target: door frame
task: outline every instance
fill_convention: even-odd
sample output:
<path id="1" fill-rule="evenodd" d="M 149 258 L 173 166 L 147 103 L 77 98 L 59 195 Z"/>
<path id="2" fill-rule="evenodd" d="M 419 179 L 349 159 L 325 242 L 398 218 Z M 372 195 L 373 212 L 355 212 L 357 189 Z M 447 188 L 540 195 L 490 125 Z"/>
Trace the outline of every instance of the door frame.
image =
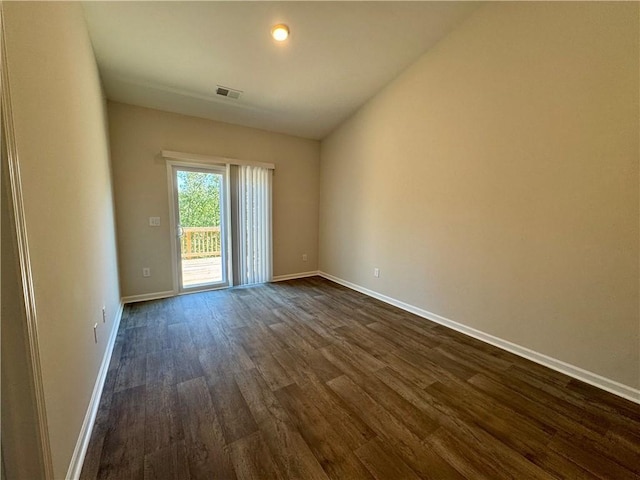
<path id="1" fill-rule="evenodd" d="M 167 159 L 167 166 L 170 238 L 171 242 L 173 292 L 175 295 L 227 288 L 233 284 L 233 272 L 229 261 L 233 257 L 230 226 L 230 203 L 229 199 L 230 185 L 230 171 L 228 163 L 178 161 Z M 180 169 L 222 174 L 223 178 L 221 201 L 221 241 L 222 255 L 221 266 L 226 277 L 225 282 L 185 288 L 181 284 L 181 254 L 178 239 L 177 223 L 178 205 L 178 194 L 174 171 Z"/>
<path id="2" fill-rule="evenodd" d="M 4 198 L 4 190 L 0 196 L 0 201 L 7 203 L 11 225 L 11 241 L 15 242 L 18 273 L 22 295 L 14 301 L 21 303 L 25 317 L 14 320 L 24 322 L 25 358 L 19 359 L 29 364 L 30 374 L 26 382 L 31 384 L 30 398 L 21 405 L 17 405 L 20 409 L 19 414 L 23 414 L 28 410 L 33 410 L 36 448 L 25 451 L 25 443 L 12 445 L 17 448 L 10 452 L 18 462 L 37 462 L 42 470 L 42 478 L 49 480 L 54 478 L 53 460 L 50 441 L 43 379 L 42 374 L 38 333 L 38 321 L 34 285 L 23 200 L 19 153 L 15 135 L 8 67 L 6 61 L 7 56 L 5 36 L 5 20 L 2 2 L 0 0 L 0 62 L 3 66 L 0 70 L 0 127 L 4 134 L 4 144 L 0 146 L 4 150 L 0 164 L 0 178 L 8 198 Z M 0 438 L 0 475 L 5 478 L 6 450 L 3 442 Z"/>

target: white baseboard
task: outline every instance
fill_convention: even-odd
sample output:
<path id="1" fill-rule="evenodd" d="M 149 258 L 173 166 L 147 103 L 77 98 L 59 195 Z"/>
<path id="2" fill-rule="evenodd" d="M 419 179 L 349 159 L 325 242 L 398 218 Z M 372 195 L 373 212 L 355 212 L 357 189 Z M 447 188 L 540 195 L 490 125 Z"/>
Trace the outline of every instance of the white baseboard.
<path id="1" fill-rule="evenodd" d="M 271 282 L 276 282 L 289 280 L 310 277 L 319 275 L 319 271 L 310 271 L 306 272 L 275 276 L 272 278 Z"/>
<path id="2" fill-rule="evenodd" d="M 79 479 L 94 425 L 111 358 L 123 311 L 124 305 L 121 301 L 118 311 L 115 316 L 113 328 L 105 349 L 102 363 L 100 367 L 89 404 L 72 457 L 66 477 L 67 480 L 75 480 Z"/>
<path id="3" fill-rule="evenodd" d="M 412 313 L 507 351 L 594 386 L 631 401 L 640 404 L 640 390 L 620 383 L 597 374 L 519 345 L 454 321 L 428 311 L 339 278 L 319 270 L 318 275 L 334 282 Z"/>
<path id="4" fill-rule="evenodd" d="M 137 302 L 153 300 L 171 297 L 178 295 L 173 291 L 164 291 L 162 292 L 158 292 L 122 297 L 121 302 L 125 304 Z"/>

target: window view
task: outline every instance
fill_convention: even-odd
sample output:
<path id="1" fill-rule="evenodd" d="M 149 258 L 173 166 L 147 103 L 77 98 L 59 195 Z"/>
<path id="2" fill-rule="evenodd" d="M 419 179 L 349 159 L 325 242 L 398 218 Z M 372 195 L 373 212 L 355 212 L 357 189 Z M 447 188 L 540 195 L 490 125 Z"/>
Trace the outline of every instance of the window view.
<path id="1" fill-rule="evenodd" d="M 179 220 L 182 275 L 182 287 L 186 288 L 215 283 L 223 282 L 221 215 L 221 205 L 222 175 L 217 173 L 181 170 L 176 171 L 177 180 Z"/>

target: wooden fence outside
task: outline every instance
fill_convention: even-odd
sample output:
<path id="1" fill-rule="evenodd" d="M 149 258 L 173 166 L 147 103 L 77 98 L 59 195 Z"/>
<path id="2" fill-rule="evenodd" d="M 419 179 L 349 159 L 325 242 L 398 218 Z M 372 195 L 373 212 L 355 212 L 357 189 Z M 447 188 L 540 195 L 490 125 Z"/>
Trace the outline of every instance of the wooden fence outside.
<path id="1" fill-rule="evenodd" d="M 220 227 L 182 227 L 181 245 L 182 259 L 192 259 L 199 258 L 216 257 L 221 255 L 221 236 Z"/>

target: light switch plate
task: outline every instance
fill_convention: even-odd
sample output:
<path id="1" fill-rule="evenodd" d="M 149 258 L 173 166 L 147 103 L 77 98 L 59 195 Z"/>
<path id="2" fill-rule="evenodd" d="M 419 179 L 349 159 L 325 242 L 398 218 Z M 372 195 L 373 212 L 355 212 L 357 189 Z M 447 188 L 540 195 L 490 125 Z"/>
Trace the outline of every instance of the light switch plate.
<path id="1" fill-rule="evenodd" d="M 149 226 L 160 226 L 160 217 L 149 217 Z"/>

